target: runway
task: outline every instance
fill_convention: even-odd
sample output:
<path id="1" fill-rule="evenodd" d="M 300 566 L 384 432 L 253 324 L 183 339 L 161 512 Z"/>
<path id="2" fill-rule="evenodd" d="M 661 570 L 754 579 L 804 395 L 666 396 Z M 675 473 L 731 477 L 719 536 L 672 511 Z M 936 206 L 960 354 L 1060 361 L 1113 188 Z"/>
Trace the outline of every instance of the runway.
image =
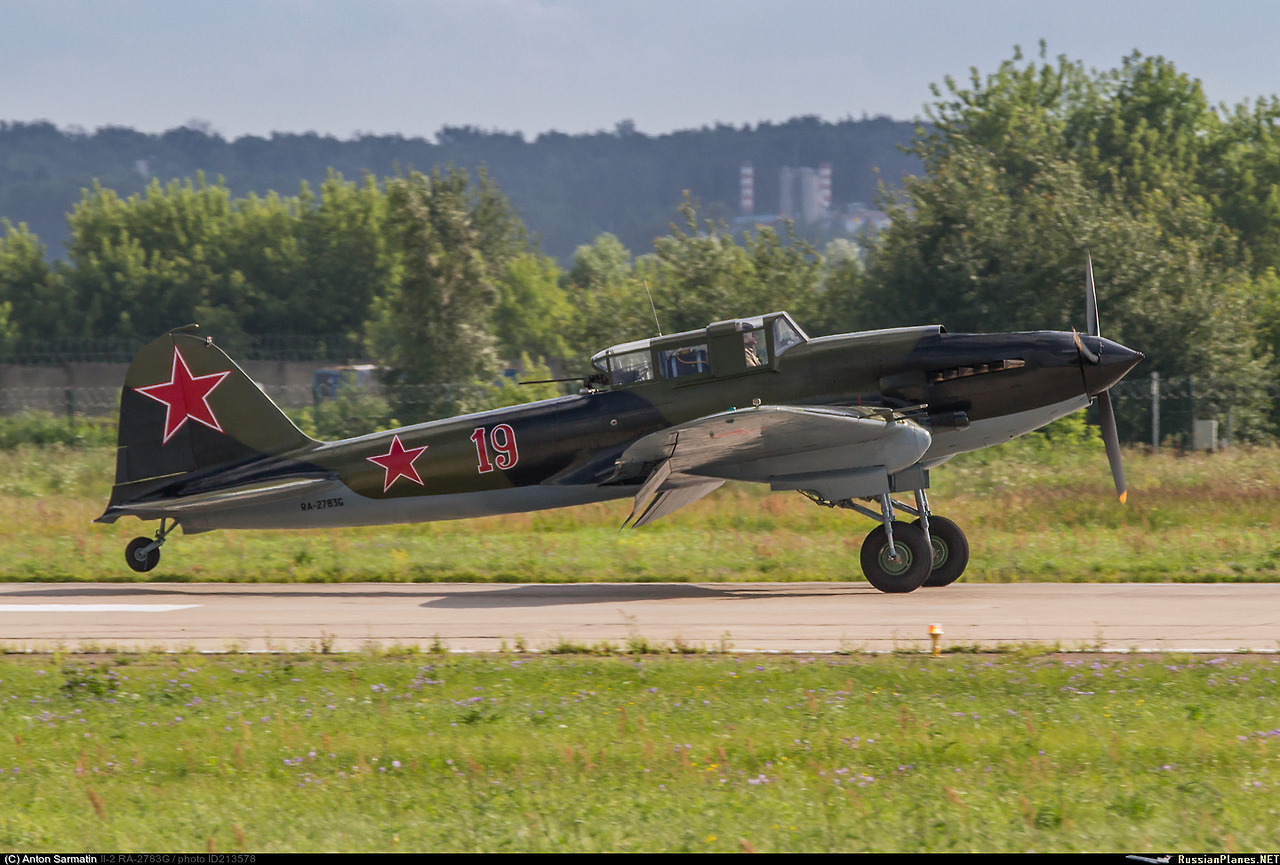
<path id="1" fill-rule="evenodd" d="M 366 648 L 433 647 L 462 652 L 509 650 L 547 651 L 566 644 L 627 646 L 641 641 L 662 647 L 786 653 L 929 650 L 929 625 L 942 627 L 942 648 L 984 648 L 1028 644 L 1077 651 L 1280 652 L 1280 584 L 960 584 L 903 595 L 883 595 L 864 583 L 542 584 L 25 584 L 0 585 L 0 649 L 7 651 L 352 651 Z"/>

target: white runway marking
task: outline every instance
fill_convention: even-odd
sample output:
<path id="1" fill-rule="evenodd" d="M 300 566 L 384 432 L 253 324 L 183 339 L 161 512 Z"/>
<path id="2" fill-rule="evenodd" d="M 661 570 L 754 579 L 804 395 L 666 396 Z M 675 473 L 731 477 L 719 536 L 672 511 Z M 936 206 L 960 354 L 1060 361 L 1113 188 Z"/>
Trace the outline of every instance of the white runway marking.
<path id="1" fill-rule="evenodd" d="M 0 613 L 11 612 L 168 612 L 202 606 L 198 604 L 0 604 Z"/>

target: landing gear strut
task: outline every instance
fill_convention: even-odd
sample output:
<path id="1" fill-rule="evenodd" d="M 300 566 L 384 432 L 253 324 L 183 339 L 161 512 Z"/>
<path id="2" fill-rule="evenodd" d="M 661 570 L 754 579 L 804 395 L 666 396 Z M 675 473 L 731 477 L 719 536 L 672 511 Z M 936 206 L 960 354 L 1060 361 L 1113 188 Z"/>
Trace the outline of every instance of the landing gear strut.
<path id="1" fill-rule="evenodd" d="M 880 504 L 879 512 L 849 499 L 830 501 L 808 491 L 803 494 L 822 506 L 851 509 L 882 523 L 868 535 L 861 548 L 860 562 L 866 579 L 876 588 L 887 593 L 908 593 L 922 586 L 937 587 L 949 585 L 963 574 L 969 559 L 969 546 L 963 531 L 951 520 L 931 515 L 925 490 L 915 490 L 915 507 L 894 502 L 888 493 L 866 501 Z M 895 520 L 895 506 L 918 518 L 910 523 Z"/>
<path id="2" fill-rule="evenodd" d="M 176 520 L 166 528 L 166 519 L 162 518 L 160 526 L 155 535 L 154 539 L 143 537 L 136 538 L 127 545 L 125 553 L 126 562 L 131 569 L 138 572 L 147 572 L 155 568 L 160 559 L 160 546 L 164 543 L 167 536 L 178 524 Z"/>

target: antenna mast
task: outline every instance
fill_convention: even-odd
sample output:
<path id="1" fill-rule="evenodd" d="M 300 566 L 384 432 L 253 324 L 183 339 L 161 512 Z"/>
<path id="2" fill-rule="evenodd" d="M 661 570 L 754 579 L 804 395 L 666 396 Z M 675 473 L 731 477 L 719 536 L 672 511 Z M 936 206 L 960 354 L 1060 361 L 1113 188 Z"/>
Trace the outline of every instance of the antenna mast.
<path id="1" fill-rule="evenodd" d="M 655 325 L 658 331 L 658 336 L 663 336 L 662 330 L 660 325 L 653 300 L 647 284 L 647 280 L 642 280 L 651 308 L 655 321 Z"/>

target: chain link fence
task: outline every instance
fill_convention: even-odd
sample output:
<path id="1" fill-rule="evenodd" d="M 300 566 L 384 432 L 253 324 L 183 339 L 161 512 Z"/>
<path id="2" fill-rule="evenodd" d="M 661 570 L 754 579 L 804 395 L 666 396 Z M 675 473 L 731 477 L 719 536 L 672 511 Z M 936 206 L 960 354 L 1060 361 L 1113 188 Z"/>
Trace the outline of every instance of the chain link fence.
<path id="1" fill-rule="evenodd" d="M 1255 434 L 1280 405 L 1280 380 L 1248 382 L 1245 388 L 1239 380 L 1220 380 L 1192 377 L 1162 377 L 1156 372 L 1146 376 L 1130 378 L 1113 386 L 1111 393 L 1121 440 L 1133 443 L 1145 443 L 1155 447 L 1167 446 L 1200 449 L 1233 443 L 1243 427 Z M 1095 408 L 1090 418 L 1097 420 Z"/>
<path id="2" fill-rule="evenodd" d="M 363 358 L 365 351 L 359 339 L 343 334 L 271 334 L 222 336 L 212 332 L 212 337 L 217 345 L 240 361 L 314 361 L 322 363 L 347 363 Z M 75 363 L 128 363 L 149 340 L 123 337 L 59 338 L 17 341 L 6 351 L 0 351 L 0 363 L 22 366 L 58 366 Z"/>
<path id="3" fill-rule="evenodd" d="M 1188 448 L 1204 445 L 1196 442 L 1196 421 L 1216 421 L 1217 442 L 1228 445 L 1237 437 L 1240 415 L 1232 408 L 1240 393 L 1235 383 L 1189 378 L 1162 378 L 1154 375 L 1120 382 L 1111 389 L 1120 436 L 1125 442 Z M 114 416 L 119 408 L 120 387 L 0 387 L 0 416 L 12 416 L 36 410 L 68 418 Z M 331 394 L 317 393 L 315 385 L 293 384 L 289 385 L 263 385 L 263 389 L 279 406 L 290 410 L 312 405 Z M 416 394 L 426 398 L 450 390 L 451 386 L 403 386 L 383 389 L 373 382 L 366 390 L 402 402 Z M 1280 405 L 1280 380 L 1256 384 L 1272 406 Z M 1097 423 L 1097 408 L 1093 408 L 1089 420 Z"/>
<path id="4" fill-rule="evenodd" d="M 12 387 L 0 389 L 0 416 L 11 416 L 34 411 L 46 412 L 70 418 L 79 417 L 114 416 L 118 410 L 120 398 L 120 387 Z M 262 388 L 271 399 L 283 408 L 291 409 L 314 404 L 316 398 L 313 387 L 306 385 L 267 385 Z"/>

